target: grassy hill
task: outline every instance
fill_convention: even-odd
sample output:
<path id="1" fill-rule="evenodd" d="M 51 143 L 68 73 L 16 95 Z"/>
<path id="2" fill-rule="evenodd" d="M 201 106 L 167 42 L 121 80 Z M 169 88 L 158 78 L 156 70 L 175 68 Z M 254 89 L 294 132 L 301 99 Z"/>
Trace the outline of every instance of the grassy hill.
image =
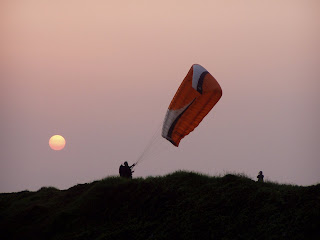
<path id="1" fill-rule="evenodd" d="M 320 239 L 320 184 L 313 186 L 305 187 L 267 183 L 258 183 L 246 177 L 229 174 L 223 177 L 213 177 L 187 172 L 176 172 L 163 177 L 153 177 L 129 180 L 112 177 L 86 184 L 77 185 L 67 190 L 60 190 L 50 187 L 45 187 L 36 192 L 25 191 L 16 193 L 6 193 L 0 194 L 0 239 L 145 239 L 284 239 Z"/>

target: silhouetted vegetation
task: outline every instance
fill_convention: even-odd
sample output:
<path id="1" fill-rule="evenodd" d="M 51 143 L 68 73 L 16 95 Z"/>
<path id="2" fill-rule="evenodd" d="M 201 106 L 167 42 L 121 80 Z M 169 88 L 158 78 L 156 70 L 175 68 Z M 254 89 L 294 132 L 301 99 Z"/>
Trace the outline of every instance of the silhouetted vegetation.
<path id="1" fill-rule="evenodd" d="M 187 172 L 176 172 L 163 177 L 150 177 L 130 180 L 118 177 L 112 177 L 86 184 L 77 185 L 67 190 L 61 190 L 51 187 L 44 187 L 36 192 L 25 191 L 17 193 L 6 193 L 0 194 L 0 239 L 7 239 L 145 239 L 277 239 L 320 239 L 320 184 L 313 186 L 306 187 L 268 183 L 258 183 L 244 176 L 227 174 L 223 177 L 213 177 Z"/>

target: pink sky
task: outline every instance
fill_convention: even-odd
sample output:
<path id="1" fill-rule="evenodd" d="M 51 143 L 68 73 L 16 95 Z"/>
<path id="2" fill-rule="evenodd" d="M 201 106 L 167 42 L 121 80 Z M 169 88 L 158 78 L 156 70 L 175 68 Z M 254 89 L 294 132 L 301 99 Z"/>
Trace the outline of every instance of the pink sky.
<path id="1" fill-rule="evenodd" d="M 178 149 L 166 144 L 166 140 L 159 138 L 160 153 L 155 157 L 146 158 L 136 168 L 134 175 L 143 177 L 163 175 L 180 169 L 212 175 L 223 175 L 228 172 L 235 173 L 244 173 L 254 180 L 261 169 L 268 180 L 301 185 L 312 185 L 320 182 L 320 110 L 319 106 L 320 72 L 320 2 L 316 0 L 217 1 L 45 1 L 39 0 L 17 1 L 0 1 L 0 79 L 1 99 L 0 140 L 0 192 L 36 190 L 43 186 L 53 186 L 61 189 L 118 174 L 118 167 L 122 161 L 135 162 L 157 128 L 163 121 L 167 108 L 173 96 L 192 64 L 198 63 L 205 67 L 220 83 L 224 94 L 220 101 L 194 132 L 183 139 Z M 49 138 L 56 134 L 62 134 L 68 143 L 63 151 L 52 151 L 48 145 Z"/>

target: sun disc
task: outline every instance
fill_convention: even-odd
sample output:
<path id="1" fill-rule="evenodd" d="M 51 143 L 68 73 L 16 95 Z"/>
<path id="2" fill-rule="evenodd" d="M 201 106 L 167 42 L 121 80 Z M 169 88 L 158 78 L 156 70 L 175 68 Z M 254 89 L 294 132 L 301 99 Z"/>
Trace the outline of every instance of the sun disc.
<path id="1" fill-rule="evenodd" d="M 52 136 L 49 140 L 49 144 L 50 148 L 57 151 L 62 150 L 65 146 L 66 142 L 64 138 L 60 135 L 56 135 Z"/>

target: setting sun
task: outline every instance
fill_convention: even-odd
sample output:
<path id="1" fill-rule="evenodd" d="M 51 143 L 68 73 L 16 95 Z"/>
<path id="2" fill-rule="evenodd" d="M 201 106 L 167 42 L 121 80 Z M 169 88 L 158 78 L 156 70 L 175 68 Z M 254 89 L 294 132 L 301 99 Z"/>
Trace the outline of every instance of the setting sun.
<path id="1" fill-rule="evenodd" d="M 65 146 L 66 142 L 64 138 L 60 135 L 56 135 L 52 136 L 49 140 L 49 147 L 50 145 L 51 149 L 55 150 L 59 151 L 57 150 L 62 150 Z"/>

